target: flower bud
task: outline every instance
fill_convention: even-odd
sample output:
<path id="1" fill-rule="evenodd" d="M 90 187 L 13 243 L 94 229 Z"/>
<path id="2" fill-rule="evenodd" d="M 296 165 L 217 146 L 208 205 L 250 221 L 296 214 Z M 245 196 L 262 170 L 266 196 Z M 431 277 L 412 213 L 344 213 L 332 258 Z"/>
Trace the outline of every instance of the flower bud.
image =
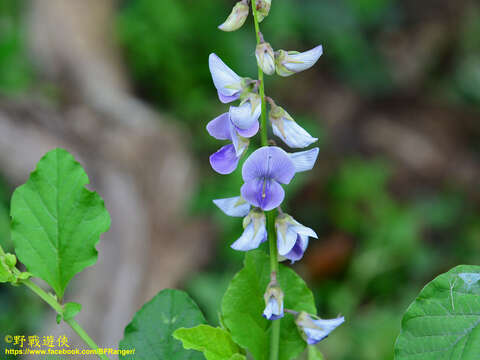
<path id="1" fill-rule="evenodd" d="M 266 42 L 259 44 L 256 48 L 256 53 L 255 53 L 258 65 L 262 70 L 265 74 L 272 75 L 275 73 L 275 57 L 274 52 L 270 44 Z"/>
<path id="2" fill-rule="evenodd" d="M 271 0 L 256 0 L 257 11 L 258 19 L 259 22 L 262 22 L 264 18 L 268 16 L 270 11 L 271 5 Z"/>
<path id="3" fill-rule="evenodd" d="M 237 30 L 242 27 L 249 13 L 249 8 L 248 4 L 244 1 L 239 1 L 233 8 L 230 14 L 223 24 L 217 27 L 223 31 L 229 32 Z"/>
<path id="4" fill-rule="evenodd" d="M 276 320 L 281 318 L 284 316 L 283 301 L 284 295 L 282 290 L 276 281 L 272 281 L 268 286 L 264 296 L 266 306 L 262 316 L 269 320 Z"/>
<path id="5" fill-rule="evenodd" d="M 323 53 L 323 49 L 321 45 L 302 53 L 295 51 L 290 51 L 280 50 L 275 53 L 276 70 L 278 75 L 286 77 L 302 71 L 308 69 L 314 65 Z"/>

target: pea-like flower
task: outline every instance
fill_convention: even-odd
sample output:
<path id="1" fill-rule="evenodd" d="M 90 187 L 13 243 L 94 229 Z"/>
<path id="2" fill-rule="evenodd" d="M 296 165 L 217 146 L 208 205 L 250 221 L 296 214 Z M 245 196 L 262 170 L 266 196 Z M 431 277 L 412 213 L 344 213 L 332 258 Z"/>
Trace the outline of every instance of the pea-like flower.
<path id="1" fill-rule="evenodd" d="M 268 286 L 264 296 L 266 306 L 264 310 L 263 315 L 267 320 L 276 320 L 284 317 L 284 304 L 283 300 L 284 296 L 283 292 L 276 281 L 272 281 Z"/>
<path id="2" fill-rule="evenodd" d="M 266 42 L 264 42 L 257 45 L 255 54 L 256 56 L 258 66 L 262 69 L 263 72 L 269 75 L 273 75 L 275 72 L 275 55 L 273 50 L 270 44 Z"/>
<path id="3" fill-rule="evenodd" d="M 306 171 L 312 168 L 317 158 L 319 149 L 315 148 L 310 150 L 289 154 L 280 148 L 273 146 L 268 146 L 255 150 L 245 162 L 242 169 L 242 176 L 245 183 L 241 188 L 242 197 L 252 205 L 267 211 L 271 210 L 279 206 L 283 201 L 285 194 L 281 184 L 289 184 L 296 172 Z"/>
<path id="4" fill-rule="evenodd" d="M 249 7 L 247 1 L 243 0 L 236 3 L 232 10 L 232 11 L 224 23 L 217 27 L 223 31 L 229 32 L 237 30 L 242 27 L 249 13 Z"/>
<path id="5" fill-rule="evenodd" d="M 317 234 L 311 229 L 301 224 L 287 214 L 280 214 L 275 221 L 275 225 L 277 236 L 277 244 L 279 256 L 285 259 L 289 259 L 293 263 L 301 259 L 308 245 L 309 237 L 317 238 Z"/>
<path id="6" fill-rule="evenodd" d="M 250 211 L 251 206 L 240 196 L 228 198 L 221 199 L 217 199 L 213 200 L 214 204 L 227 215 L 233 217 L 243 217 L 247 215 Z"/>
<path id="7" fill-rule="evenodd" d="M 242 101 L 239 106 L 231 106 L 229 110 L 229 114 L 231 121 L 238 129 L 245 130 L 250 129 L 256 122 L 258 125 L 258 120 L 261 114 L 261 100 L 259 95 L 255 93 L 248 93 Z"/>
<path id="8" fill-rule="evenodd" d="M 304 148 L 319 140 L 313 137 L 299 125 L 295 121 L 282 107 L 278 106 L 271 100 L 270 102 L 272 106 L 269 114 L 269 118 L 272 125 L 273 133 L 277 136 L 282 139 L 283 142 L 292 148 Z"/>
<path id="9" fill-rule="evenodd" d="M 314 65 L 323 53 L 323 47 L 320 45 L 308 51 L 302 53 L 295 51 L 290 51 L 280 50 L 275 53 L 276 69 L 278 75 L 286 77 L 302 71 L 308 69 Z"/>
<path id="10" fill-rule="evenodd" d="M 220 101 L 224 103 L 229 103 L 239 99 L 244 88 L 246 87 L 247 79 L 240 77 L 223 62 L 216 54 L 212 53 L 209 57 L 209 66 L 213 81 L 218 93 Z"/>
<path id="11" fill-rule="evenodd" d="M 257 208 L 253 208 L 249 213 L 243 220 L 244 231 L 240 238 L 234 242 L 231 246 L 231 248 L 241 251 L 247 251 L 252 250 L 258 248 L 261 243 L 267 240 L 266 218 L 264 212 Z"/>
<path id="12" fill-rule="evenodd" d="M 296 319 L 296 323 L 301 335 L 309 345 L 313 345 L 319 342 L 327 337 L 331 332 L 345 321 L 344 317 L 340 317 L 333 319 L 322 319 L 316 316 L 309 314 L 305 312 L 302 312 L 297 315 Z"/>
<path id="13" fill-rule="evenodd" d="M 210 156 L 210 162 L 213 169 L 220 174 L 228 174 L 232 172 L 237 168 L 239 160 L 246 150 L 248 146 L 249 142 L 248 138 L 252 137 L 258 132 L 259 126 L 258 119 L 253 122 L 244 122 L 238 121 L 236 124 L 231 120 L 230 113 L 225 113 L 210 121 L 207 125 L 207 130 L 211 136 L 219 140 L 229 140 L 233 143 L 226 145 Z M 246 128 L 242 128 L 236 125 L 248 126 L 246 124 L 251 127 Z"/>

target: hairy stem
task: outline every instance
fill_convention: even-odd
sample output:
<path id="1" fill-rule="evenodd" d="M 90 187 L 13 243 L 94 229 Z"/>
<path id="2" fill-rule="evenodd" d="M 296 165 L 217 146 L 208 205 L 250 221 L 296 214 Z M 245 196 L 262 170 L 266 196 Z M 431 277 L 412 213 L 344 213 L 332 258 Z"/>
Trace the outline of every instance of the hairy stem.
<path id="1" fill-rule="evenodd" d="M 275 273 L 278 279 L 278 255 L 275 230 L 275 210 L 266 212 L 266 222 L 270 254 L 270 267 L 271 273 Z M 267 121 L 267 114 L 265 94 L 264 77 L 262 69 L 258 66 L 259 94 L 261 98 L 261 142 L 262 146 L 268 146 Z M 278 360 L 279 351 L 280 329 L 280 320 L 273 320 L 271 327 L 270 352 L 270 360 Z M 257 45 L 263 41 L 263 36 L 260 30 L 256 5 L 256 0 L 251 0 L 253 13 Z"/>
<path id="2" fill-rule="evenodd" d="M 59 314 L 62 315 L 63 313 L 63 309 L 62 305 L 58 302 L 54 296 L 46 292 L 36 284 L 30 280 L 25 280 L 21 282 L 31 290 L 43 300 Z M 95 350 L 99 349 L 98 345 L 94 342 L 81 326 L 80 326 L 76 320 L 72 319 L 64 320 L 80 337 L 91 349 Z M 99 358 L 105 360 L 109 358 L 102 354 L 96 354 Z"/>

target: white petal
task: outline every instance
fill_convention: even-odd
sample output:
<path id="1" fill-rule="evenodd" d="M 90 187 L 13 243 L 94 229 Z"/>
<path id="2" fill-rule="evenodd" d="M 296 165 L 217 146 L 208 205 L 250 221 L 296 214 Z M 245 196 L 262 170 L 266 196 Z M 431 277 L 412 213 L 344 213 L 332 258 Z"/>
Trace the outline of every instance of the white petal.
<path id="1" fill-rule="evenodd" d="M 288 155 L 294 164 L 296 172 L 300 172 L 307 171 L 312 169 L 318 156 L 319 148 L 314 148 L 309 150 L 300 152 L 293 153 L 289 153 Z"/>
<path id="2" fill-rule="evenodd" d="M 247 215 L 250 210 L 250 204 L 249 204 L 239 196 L 237 197 L 219 199 L 213 200 L 214 204 L 227 215 L 233 217 L 243 217 Z"/>
<path id="3" fill-rule="evenodd" d="M 293 247 L 294 247 L 297 239 L 297 233 L 290 228 L 292 227 L 289 227 L 286 232 L 285 236 L 284 237 L 281 231 L 277 231 L 277 239 L 278 253 L 283 256 L 289 253 Z"/>
<path id="4" fill-rule="evenodd" d="M 312 237 L 318 239 L 318 237 L 316 233 L 313 229 L 307 227 L 295 221 L 295 225 L 290 227 L 293 228 L 291 229 L 301 235 L 307 236 L 308 237 Z"/>
<path id="5" fill-rule="evenodd" d="M 231 248 L 241 251 L 246 251 L 256 249 L 260 245 L 264 238 L 266 234 L 266 230 L 265 226 L 261 226 L 255 234 L 254 224 L 253 220 L 245 229 L 241 237 L 231 245 Z"/>
<path id="6" fill-rule="evenodd" d="M 272 122 L 273 133 L 277 136 L 282 139 L 282 141 L 292 148 L 304 148 L 310 145 L 319 139 L 313 137 L 306 131 L 294 121 L 284 118 L 281 119 L 283 130 L 283 134 L 277 126 L 276 122 Z"/>
<path id="7" fill-rule="evenodd" d="M 245 138 L 239 136 L 234 126 L 232 124 L 231 126 L 230 133 L 230 137 L 234 146 L 237 158 L 238 157 L 239 157 L 244 153 L 247 148 L 249 144 L 249 140 Z"/>
<path id="8" fill-rule="evenodd" d="M 257 106 L 252 112 L 251 103 L 252 102 L 248 101 L 237 107 L 231 105 L 229 112 L 230 118 L 234 125 L 241 129 L 248 129 L 252 127 L 255 122 L 260 117 L 261 111 L 261 105 Z"/>
<path id="9" fill-rule="evenodd" d="M 215 86 L 223 95 L 227 96 L 231 96 L 237 94 L 241 89 L 241 83 L 242 79 L 221 60 L 216 54 L 212 53 L 209 57 L 209 66 L 213 81 Z"/>
<path id="10" fill-rule="evenodd" d="M 320 45 L 308 51 L 302 53 L 296 54 L 289 54 L 287 57 L 287 61 L 283 64 L 287 69 L 291 71 L 298 72 L 305 70 L 313 66 L 318 60 L 323 53 L 323 47 Z"/>

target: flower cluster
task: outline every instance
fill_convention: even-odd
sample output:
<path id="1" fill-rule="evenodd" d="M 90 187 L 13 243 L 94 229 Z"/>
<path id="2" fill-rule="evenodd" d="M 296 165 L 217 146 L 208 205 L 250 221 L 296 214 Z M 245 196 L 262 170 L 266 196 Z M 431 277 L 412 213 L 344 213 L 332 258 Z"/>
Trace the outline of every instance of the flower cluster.
<path id="1" fill-rule="evenodd" d="M 280 76 L 289 76 L 308 69 L 314 65 L 323 53 L 322 45 L 305 52 L 279 50 L 275 51 L 258 30 L 257 35 L 258 42 L 255 53 L 259 70 L 259 80 L 239 76 L 215 54 L 209 55 L 209 68 L 221 102 L 227 104 L 238 101 L 238 104 L 231 105 L 227 111 L 209 122 L 206 127 L 209 134 L 219 140 L 225 140 L 229 142 L 210 156 L 210 164 L 215 171 L 221 174 L 229 174 L 236 170 L 242 157 L 246 155 L 250 140 L 261 130 L 264 136 L 267 132 L 267 116 L 261 111 L 269 105 L 269 120 L 273 134 L 277 137 L 289 148 L 305 148 L 316 142 L 317 138 L 312 136 L 294 120 L 288 112 L 276 104 L 272 98 L 264 95 L 263 74 L 272 75 L 276 72 Z M 319 152 L 318 148 L 294 152 L 289 152 L 275 145 L 274 140 L 267 143 L 264 139 L 260 148 L 252 152 L 243 163 L 242 176 L 244 183 L 241 187 L 239 196 L 214 200 L 215 204 L 226 214 L 233 217 L 243 217 L 243 233 L 231 246 L 234 250 L 247 251 L 255 249 L 268 239 L 266 212 L 273 212 L 277 215 L 274 221 L 277 255 L 280 260 L 290 260 L 292 263 L 301 259 L 306 251 L 310 238 L 317 238 L 315 231 L 301 224 L 291 216 L 282 212 L 280 207 L 285 197 L 284 185 L 289 185 L 296 173 L 307 171 L 313 168 Z M 263 316 L 271 321 L 284 317 L 283 301 L 284 295 L 276 279 L 276 273 L 272 272 L 272 279 L 265 293 L 265 310 Z M 302 320 L 297 321 L 297 325 L 306 334 L 308 343 L 318 341 L 341 323 L 339 319 L 330 320 L 335 326 L 324 327 L 324 323 L 308 322 L 303 314 Z M 249 0 L 241 0 L 235 6 L 226 21 L 218 27 L 224 31 L 233 31 L 238 29 L 244 24 L 249 12 Z M 260 22 L 268 15 L 271 7 L 271 0 L 254 0 L 256 21 Z"/>

